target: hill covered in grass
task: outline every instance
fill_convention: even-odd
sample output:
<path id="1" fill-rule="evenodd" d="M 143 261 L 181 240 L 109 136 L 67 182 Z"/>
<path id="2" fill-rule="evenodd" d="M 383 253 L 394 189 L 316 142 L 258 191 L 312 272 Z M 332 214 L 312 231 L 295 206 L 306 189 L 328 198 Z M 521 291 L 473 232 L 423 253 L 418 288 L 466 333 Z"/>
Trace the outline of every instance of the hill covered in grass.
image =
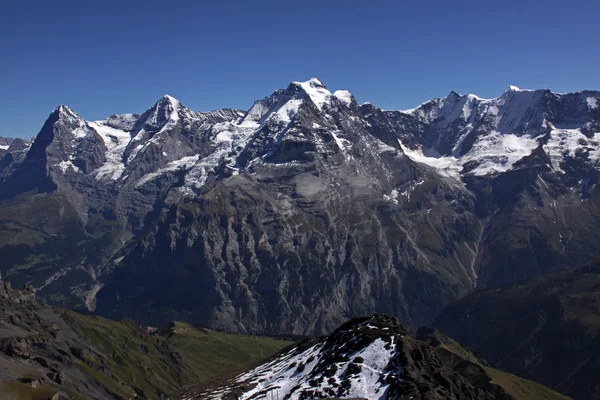
<path id="1" fill-rule="evenodd" d="M 433 328 L 423 327 L 417 333 L 417 339 L 424 341 L 435 348 L 435 352 L 446 366 L 461 375 L 466 377 L 471 383 L 490 388 L 499 387 L 509 396 L 515 400 L 565 400 L 569 398 L 535 382 L 531 381 L 492 367 L 485 361 L 453 339 Z"/>
<path id="2" fill-rule="evenodd" d="M 37 302 L 32 288 L 13 290 L 8 283 L 0 282 L 0 398 L 19 400 L 66 398 L 74 400 L 95 399 L 159 399 L 186 386 L 203 382 L 216 375 L 232 373 L 242 368 L 246 368 L 275 353 L 291 342 L 261 337 L 240 336 L 201 329 L 175 322 L 170 329 L 152 335 L 131 320 L 114 321 L 96 316 L 84 315 L 73 311 L 49 307 Z"/>
<path id="3" fill-rule="evenodd" d="M 475 293 L 446 308 L 436 320 L 434 326 L 478 352 L 499 368 L 538 382 L 577 399 L 600 399 L 600 381 L 597 376 L 600 363 L 600 261 L 596 261 L 585 266 L 562 272 L 545 275 L 497 289 L 487 290 Z"/>

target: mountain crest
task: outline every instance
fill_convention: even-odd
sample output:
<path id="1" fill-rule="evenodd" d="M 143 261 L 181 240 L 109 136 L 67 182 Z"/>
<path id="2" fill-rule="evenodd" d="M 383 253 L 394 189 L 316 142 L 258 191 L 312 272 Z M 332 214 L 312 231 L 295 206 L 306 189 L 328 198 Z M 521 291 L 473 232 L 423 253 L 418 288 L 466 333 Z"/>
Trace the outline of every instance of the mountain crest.
<path id="1" fill-rule="evenodd" d="M 332 94 L 324 85 L 319 79 L 315 78 L 310 78 L 309 80 L 302 82 L 297 82 L 299 81 L 292 82 L 292 85 L 300 88 L 304 93 L 313 103 L 320 110 L 322 110 L 323 106 L 331 100 Z"/>
<path id="2" fill-rule="evenodd" d="M 224 399 L 232 397 L 248 399 L 271 398 L 294 399 L 334 398 L 373 399 L 397 399 L 426 398 L 434 400 L 446 400 L 495 399 L 494 395 L 486 389 L 485 384 L 473 385 L 461 376 L 452 372 L 444 366 L 432 347 L 412 339 L 396 318 L 385 315 L 375 315 L 371 317 L 353 319 L 344 324 L 328 337 L 308 340 L 290 349 L 283 351 L 262 365 L 233 379 L 224 386 L 196 394 L 188 392 L 182 398 Z M 492 387 L 495 392 L 503 392 Z"/>

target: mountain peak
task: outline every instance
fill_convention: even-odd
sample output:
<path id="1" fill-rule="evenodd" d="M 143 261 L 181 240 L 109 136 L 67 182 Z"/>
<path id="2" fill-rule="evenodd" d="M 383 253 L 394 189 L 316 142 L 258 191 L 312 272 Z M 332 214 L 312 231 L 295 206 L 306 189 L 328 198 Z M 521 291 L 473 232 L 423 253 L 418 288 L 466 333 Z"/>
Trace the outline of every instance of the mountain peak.
<path id="1" fill-rule="evenodd" d="M 324 104 L 328 102 L 332 95 L 331 93 L 323 84 L 319 79 L 313 77 L 306 81 L 302 82 L 296 81 L 291 83 L 292 85 L 300 88 L 310 99 L 317 107 L 320 111 Z"/>
<path id="2" fill-rule="evenodd" d="M 301 86 L 306 85 L 308 85 L 312 87 L 325 87 L 323 83 L 319 79 L 315 77 L 312 77 L 306 81 L 300 82 L 302 81 L 294 81 L 293 83 Z"/>
<path id="3" fill-rule="evenodd" d="M 179 110 L 182 106 L 179 100 L 167 94 L 166 94 L 158 100 L 152 108 L 145 113 L 148 117 L 142 118 L 148 124 L 156 126 L 161 126 L 169 122 L 177 122 L 179 119 Z"/>
<path id="4" fill-rule="evenodd" d="M 456 100 L 462 97 L 460 94 L 453 90 L 446 96 L 446 99 L 452 99 Z"/>
<path id="5" fill-rule="evenodd" d="M 160 107 L 168 107 L 172 109 L 172 110 L 176 110 L 179 108 L 180 102 L 180 101 L 173 97 L 167 94 L 164 95 L 164 96 L 160 98 L 156 104 L 156 105 Z"/>
<path id="6" fill-rule="evenodd" d="M 69 107 L 65 105 L 58 105 L 60 106 L 56 107 L 53 113 L 57 113 L 59 117 L 64 116 L 71 118 L 80 118 L 78 114 L 75 112 Z"/>
<path id="7" fill-rule="evenodd" d="M 168 95 L 170 94 L 165 94 L 161 99 L 161 101 L 166 101 L 172 104 L 179 103 L 179 100 L 178 100 L 172 96 Z"/>
<path id="8" fill-rule="evenodd" d="M 520 91 L 522 90 L 518 87 L 513 85 L 509 85 L 508 91 Z"/>

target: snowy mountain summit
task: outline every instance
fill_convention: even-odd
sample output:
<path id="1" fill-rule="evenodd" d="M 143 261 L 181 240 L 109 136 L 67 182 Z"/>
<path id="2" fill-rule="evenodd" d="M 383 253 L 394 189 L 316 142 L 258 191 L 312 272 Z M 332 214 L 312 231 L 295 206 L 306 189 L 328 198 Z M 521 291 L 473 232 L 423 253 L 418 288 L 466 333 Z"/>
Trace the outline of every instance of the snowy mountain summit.
<path id="1" fill-rule="evenodd" d="M 499 396 L 501 389 L 488 392 L 484 382 L 472 383 L 444 366 L 434 349 L 424 343 L 414 340 L 395 318 L 384 315 L 376 315 L 372 317 L 354 319 L 344 324 L 328 336 L 306 341 L 283 351 L 261 365 L 232 379 L 224 385 L 206 390 L 189 389 L 180 397 L 185 400 L 198 399 L 283 399 L 296 400 L 322 398 L 329 399 L 432 399 L 511 399 L 507 396 Z"/>

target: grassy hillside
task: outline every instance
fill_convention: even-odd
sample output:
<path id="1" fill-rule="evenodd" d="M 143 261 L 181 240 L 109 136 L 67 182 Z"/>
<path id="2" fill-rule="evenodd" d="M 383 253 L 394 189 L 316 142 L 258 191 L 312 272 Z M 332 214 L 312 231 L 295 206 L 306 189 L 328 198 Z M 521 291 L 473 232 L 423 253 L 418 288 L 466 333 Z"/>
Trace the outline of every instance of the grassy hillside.
<path id="1" fill-rule="evenodd" d="M 504 371 L 493 368 L 470 351 L 461 346 L 458 342 L 437 330 L 426 328 L 421 328 L 418 333 L 418 339 L 422 340 L 435 347 L 438 354 L 445 364 L 467 378 L 473 383 L 477 383 L 483 386 L 495 385 L 500 387 L 503 391 L 515 400 L 566 400 L 570 399 L 546 387 L 529 380 L 524 379 Z"/>
<path id="2" fill-rule="evenodd" d="M 264 337 L 242 335 L 223 333 L 202 328 L 197 328 L 182 322 L 173 322 L 169 328 L 160 332 L 160 336 L 165 336 L 173 348 L 194 371 L 201 381 L 243 370 L 271 356 L 294 342 Z"/>
<path id="3" fill-rule="evenodd" d="M 477 292 L 447 307 L 435 321 L 434 326 L 460 342 L 479 352 L 488 360 L 501 369 L 535 381 L 578 399 L 600 399 L 600 382 L 598 378 L 598 366 L 600 362 L 600 260 L 585 266 L 557 273 L 545 275 L 497 289 Z"/>
<path id="4" fill-rule="evenodd" d="M 0 399 L 23 400 L 48 399 L 58 393 L 72 400 L 97 399 L 159 399 L 186 386 L 201 383 L 215 376 L 226 375 L 251 366 L 257 362 L 272 355 L 290 342 L 261 337 L 241 336 L 210 331 L 180 323 L 173 323 L 171 328 L 152 335 L 131 320 L 118 322 L 95 316 L 85 315 L 73 311 L 51 308 L 37 303 L 33 290 L 13 290 L 0 281 Z"/>
<path id="5" fill-rule="evenodd" d="M 64 311 L 62 314 L 64 319 L 83 341 L 95 351 L 84 352 L 76 362 L 81 371 L 90 376 L 110 391 L 126 398 L 142 394 L 147 398 L 157 398 L 181 387 L 198 381 L 198 376 L 193 369 L 182 360 L 166 340 L 148 334 L 131 320 L 124 320 L 120 323 L 100 317 L 83 315 L 72 311 Z M 101 365 L 111 374 L 104 374 L 93 366 Z"/>

